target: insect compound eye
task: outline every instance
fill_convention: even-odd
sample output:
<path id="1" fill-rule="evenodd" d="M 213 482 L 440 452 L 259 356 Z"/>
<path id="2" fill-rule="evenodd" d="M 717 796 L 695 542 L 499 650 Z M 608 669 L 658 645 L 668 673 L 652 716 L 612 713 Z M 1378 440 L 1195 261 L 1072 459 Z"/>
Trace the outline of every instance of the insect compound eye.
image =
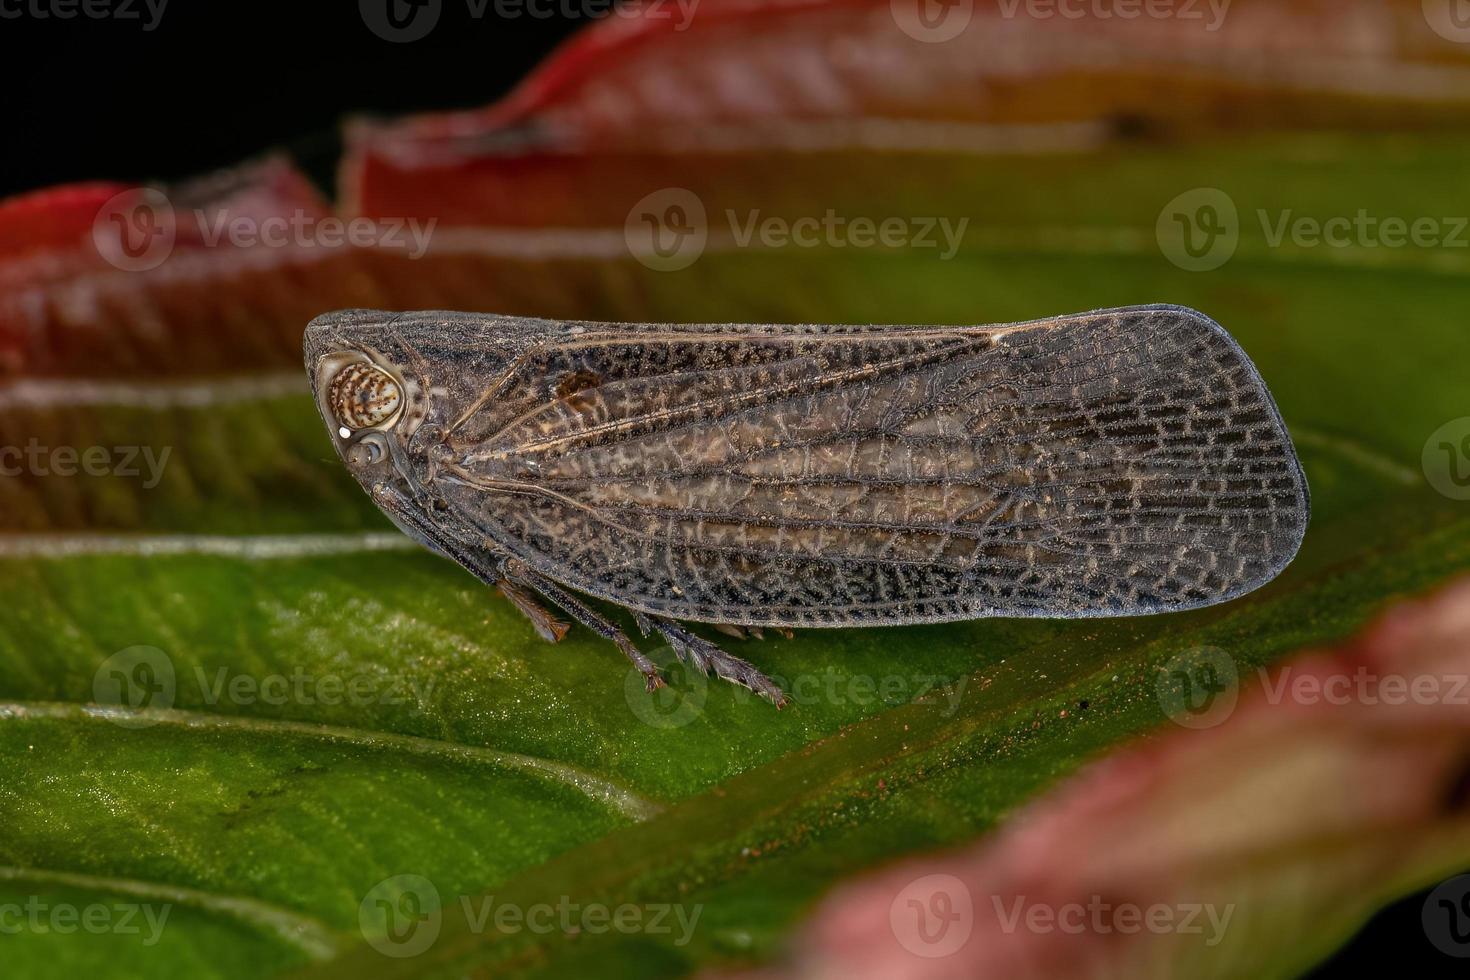
<path id="1" fill-rule="evenodd" d="M 334 416 L 343 428 L 349 430 L 383 426 L 393 421 L 402 409 L 403 393 L 400 384 L 383 369 L 369 363 L 354 361 L 341 368 L 331 381 L 328 398 Z"/>

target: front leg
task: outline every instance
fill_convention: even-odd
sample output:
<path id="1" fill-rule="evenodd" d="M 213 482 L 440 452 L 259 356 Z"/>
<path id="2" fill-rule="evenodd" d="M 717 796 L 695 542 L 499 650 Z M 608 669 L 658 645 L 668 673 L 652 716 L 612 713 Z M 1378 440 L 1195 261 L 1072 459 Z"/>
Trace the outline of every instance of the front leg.
<path id="1" fill-rule="evenodd" d="M 374 487 L 374 497 L 387 514 L 407 533 L 441 555 L 457 562 L 487 584 L 491 584 L 523 614 L 528 618 L 538 635 L 549 642 L 560 642 L 570 627 L 537 602 L 533 593 L 504 574 L 505 562 L 489 549 L 488 544 L 477 547 L 441 528 L 436 530 L 423 519 L 420 511 L 405 493 L 387 483 Z"/>

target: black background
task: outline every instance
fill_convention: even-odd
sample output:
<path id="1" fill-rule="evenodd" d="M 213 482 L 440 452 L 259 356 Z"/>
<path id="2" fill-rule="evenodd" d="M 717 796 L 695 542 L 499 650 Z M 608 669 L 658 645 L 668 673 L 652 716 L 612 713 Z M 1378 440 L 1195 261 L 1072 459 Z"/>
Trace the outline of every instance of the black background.
<path id="1" fill-rule="evenodd" d="M 0 17 L 0 195 L 78 180 L 166 181 L 197 175 L 284 146 L 318 181 L 330 181 L 341 117 L 358 113 L 391 116 L 422 110 L 483 105 L 503 94 L 561 40 L 592 17 L 497 17 L 492 4 L 476 19 L 465 0 L 443 0 L 438 24 L 424 39 L 409 43 L 385 42 L 366 27 L 356 0 L 297 0 L 293 3 L 169 0 L 155 30 L 142 29 L 147 16 L 142 0 L 127 0 L 139 19 Z M 0 11 L 24 10 L 37 0 L 0 0 Z M 549 13 L 567 0 L 533 0 Z"/>
<path id="2" fill-rule="evenodd" d="M 293 3 L 170 0 L 153 31 L 142 29 L 148 15 L 140 0 L 128 0 L 137 19 L 0 17 L 0 196 L 78 180 L 171 181 L 196 175 L 284 148 L 330 193 L 341 118 L 356 113 L 391 116 L 426 110 L 478 106 L 497 99 L 572 32 L 596 19 L 591 15 L 501 17 L 488 5 L 484 17 L 473 17 L 465 0 L 444 0 L 440 20 L 425 39 L 391 44 L 366 27 L 355 0 L 297 0 Z M 1374 962 L 1417 976 L 1463 975 L 1466 961 L 1450 960 L 1428 945 L 1419 920 L 1426 890 L 1381 912 L 1354 941 L 1312 974 L 1318 978 L 1354 976 Z M 37 0 L 0 0 L 0 10 L 26 9 Z M 568 0 L 528 0 L 548 12 Z"/>

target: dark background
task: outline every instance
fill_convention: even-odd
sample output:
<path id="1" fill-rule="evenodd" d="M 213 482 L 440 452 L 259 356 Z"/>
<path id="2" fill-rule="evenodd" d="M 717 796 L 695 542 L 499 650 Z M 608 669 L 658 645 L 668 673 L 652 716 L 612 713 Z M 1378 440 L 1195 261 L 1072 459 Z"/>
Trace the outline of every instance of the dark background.
<path id="1" fill-rule="evenodd" d="M 148 15 L 142 0 L 128 0 L 139 19 L 0 18 L 0 196 L 75 180 L 168 181 L 200 174 L 284 146 L 318 181 L 329 181 L 338 149 L 337 124 L 345 114 L 394 116 L 419 110 L 483 105 L 503 94 L 563 39 L 593 18 L 497 17 L 493 5 L 475 19 L 465 0 L 442 0 L 441 18 L 425 38 L 409 43 L 388 43 L 367 28 L 355 0 L 297 0 L 287 3 L 222 0 L 169 0 L 155 30 L 142 29 Z M 26 10 L 34 0 L 0 0 L 0 11 Z M 567 0 L 532 0 L 549 13 Z"/>
<path id="2" fill-rule="evenodd" d="M 497 16 L 493 7 L 474 18 L 464 0 L 444 0 L 440 19 L 426 38 L 409 43 L 386 42 L 367 27 L 354 0 L 297 0 L 293 3 L 170 0 L 153 31 L 142 29 L 148 14 L 141 0 L 130 0 L 137 19 L 0 17 L 0 196 L 78 180 L 173 181 L 284 148 L 329 192 L 340 146 L 336 129 L 342 117 L 354 114 L 391 116 L 432 109 L 479 106 L 500 97 L 572 32 L 596 19 L 589 16 Z M 1420 976 L 1463 975 L 1465 963 L 1440 955 L 1426 941 L 1419 918 L 1426 891 L 1382 911 L 1353 942 L 1312 974 L 1318 978 L 1356 976 L 1372 961 Z M 26 10 L 33 0 L 0 0 L 5 10 Z M 536 0 L 547 13 L 567 0 Z"/>

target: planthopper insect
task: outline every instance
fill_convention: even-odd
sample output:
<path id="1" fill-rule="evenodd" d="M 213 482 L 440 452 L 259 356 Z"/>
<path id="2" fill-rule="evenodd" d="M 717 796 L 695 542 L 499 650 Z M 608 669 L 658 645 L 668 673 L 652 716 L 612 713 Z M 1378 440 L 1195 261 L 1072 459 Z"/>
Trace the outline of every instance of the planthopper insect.
<path id="1" fill-rule="evenodd" d="M 950 326 L 689 325 L 570 322 L 470 313 L 341 311 L 314 319 L 305 332 L 305 361 L 320 412 L 347 467 L 399 528 L 498 588 L 549 641 L 568 630 L 543 601 L 616 643 L 655 688 L 661 675 L 625 633 L 577 595 L 595 597 L 631 611 L 643 633 L 659 632 L 682 659 L 781 703 L 784 695 L 760 671 L 680 624 L 695 620 L 740 635 L 743 628 L 834 627 L 925 623 L 985 617 L 1123 616 L 1190 609 L 1231 599 L 1270 581 L 1296 554 L 1309 517 L 1308 488 L 1289 437 L 1263 380 L 1236 342 L 1210 318 L 1180 306 L 1137 306 L 1006 325 Z"/>

